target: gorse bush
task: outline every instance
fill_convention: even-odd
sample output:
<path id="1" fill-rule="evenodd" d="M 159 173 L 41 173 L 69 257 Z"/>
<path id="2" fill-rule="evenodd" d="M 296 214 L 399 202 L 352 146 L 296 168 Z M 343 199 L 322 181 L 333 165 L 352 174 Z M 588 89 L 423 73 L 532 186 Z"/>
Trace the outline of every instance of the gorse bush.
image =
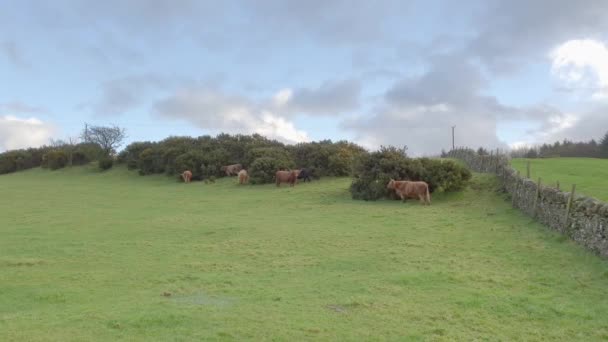
<path id="1" fill-rule="evenodd" d="M 20 150 L 14 150 L 0 153 L 0 174 L 9 173 L 42 166 L 47 168 L 48 164 L 44 160 L 46 155 L 53 151 L 62 151 L 66 158 L 65 163 L 59 162 L 54 164 L 53 167 L 64 167 L 70 165 L 70 160 L 73 165 L 82 165 L 98 159 L 103 155 L 103 151 L 99 145 L 87 143 L 81 143 L 72 145 L 68 144 L 59 144 L 55 146 L 45 146 L 38 148 L 32 148 Z"/>
<path id="2" fill-rule="evenodd" d="M 384 198 L 392 198 L 392 191 L 387 190 L 386 186 L 391 178 L 397 180 L 424 181 L 428 183 L 430 191 L 457 191 L 463 189 L 471 178 L 471 174 L 466 168 L 448 160 L 438 160 L 425 158 L 415 159 L 408 158 L 404 150 L 393 147 L 383 147 L 378 151 L 360 155 L 354 164 L 354 178 L 350 188 L 352 199 L 373 200 Z"/>
<path id="3" fill-rule="evenodd" d="M 68 161 L 68 156 L 64 151 L 60 150 L 54 150 L 48 152 L 43 156 L 42 165 L 43 168 L 47 168 L 51 170 L 56 170 L 62 168 L 66 166 Z"/>
<path id="4" fill-rule="evenodd" d="M 187 169 L 193 172 L 193 179 L 205 179 L 211 177 L 222 177 L 226 174 L 220 170 L 222 166 L 239 163 L 250 172 L 255 170 L 259 176 L 252 176 L 252 182 L 257 184 L 271 182 L 269 167 L 276 167 L 272 172 L 272 178 L 278 169 L 308 168 L 316 176 L 343 176 L 351 174 L 354 161 L 359 154 L 366 153 L 364 149 L 357 145 L 343 141 L 336 142 L 326 141 L 288 145 L 269 139 L 257 134 L 249 135 L 235 135 L 221 134 L 215 137 L 207 136 L 196 137 L 170 137 L 159 142 L 136 142 L 129 145 L 118 155 L 118 162 L 126 164 L 129 169 L 136 169 L 143 175 L 162 173 L 174 176 Z M 255 163 L 260 158 L 265 159 Z M 255 165 L 254 169 L 250 170 Z"/>
<path id="5" fill-rule="evenodd" d="M 111 157 L 109 156 L 101 158 L 98 162 L 98 165 L 101 170 L 107 170 L 113 167 L 114 161 L 115 160 Z"/>

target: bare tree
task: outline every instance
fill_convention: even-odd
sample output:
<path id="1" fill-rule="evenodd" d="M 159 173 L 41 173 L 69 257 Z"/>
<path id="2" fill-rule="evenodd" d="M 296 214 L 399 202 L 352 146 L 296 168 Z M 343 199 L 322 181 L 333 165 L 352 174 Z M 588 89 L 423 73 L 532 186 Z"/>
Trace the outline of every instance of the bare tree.
<path id="1" fill-rule="evenodd" d="M 95 143 L 101 146 L 105 153 L 108 155 L 115 153 L 117 148 L 121 145 L 126 136 L 126 130 L 115 125 L 109 126 L 92 126 L 86 125 L 81 136 L 85 143 Z"/>

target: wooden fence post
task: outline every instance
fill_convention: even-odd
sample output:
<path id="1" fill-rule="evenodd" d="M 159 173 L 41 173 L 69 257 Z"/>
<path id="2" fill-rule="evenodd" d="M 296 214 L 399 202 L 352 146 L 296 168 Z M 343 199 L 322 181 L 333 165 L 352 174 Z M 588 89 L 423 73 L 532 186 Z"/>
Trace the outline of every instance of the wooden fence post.
<path id="1" fill-rule="evenodd" d="M 560 188 L 560 184 L 559 179 L 556 183 L 556 188 L 559 192 Z"/>
<path id="2" fill-rule="evenodd" d="M 541 178 L 539 177 L 537 185 L 536 193 L 534 201 L 533 212 L 533 217 L 536 217 L 537 215 L 537 207 L 538 205 L 541 188 Z"/>
<path id="3" fill-rule="evenodd" d="M 528 159 L 526 166 L 526 178 L 529 179 L 530 179 L 530 162 Z"/>
<path id="4" fill-rule="evenodd" d="M 566 212 L 564 220 L 564 232 L 568 232 L 568 223 L 569 215 L 572 205 L 573 200 L 575 195 L 576 184 L 573 184 L 567 204 L 566 208 Z"/>

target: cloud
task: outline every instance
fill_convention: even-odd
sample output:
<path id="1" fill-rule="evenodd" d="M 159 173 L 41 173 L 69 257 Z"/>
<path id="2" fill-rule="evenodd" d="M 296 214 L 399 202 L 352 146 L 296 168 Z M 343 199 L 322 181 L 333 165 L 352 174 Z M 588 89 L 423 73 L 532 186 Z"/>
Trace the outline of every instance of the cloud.
<path id="1" fill-rule="evenodd" d="M 534 1 L 522 0 L 503 1 L 496 0 L 484 2 L 484 7 L 477 11 L 472 24 L 477 32 L 475 38 L 470 41 L 467 49 L 471 55 L 479 57 L 482 62 L 492 70 L 496 72 L 509 72 L 533 61 L 543 59 L 547 51 L 556 45 L 565 41 L 582 37 L 605 37 L 608 30 L 608 21 L 605 16 L 608 11 L 608 2 L 603 0 L 582 0 L 578 1 L 564 0 L 538 0 Z"/>
<path id="2" fill-rule="evenodd" d="M 478 68 L 460 55 L 444 55 L 433 58 L 430 67 L 423 75 L 403 79 L 397 82 L 385 92 L 384 101 L 368 116 L 344 121 L 344 127 L 355 132 L 358 140 L 362 141 L 371 148 L 376 148 L 380 145 L 393 145 L 400 146 L 407 145 L 412 154 L 432 154 L 451 147 L 451 126 L 456 126 L 456 145 L 461 146 L 484 146 L 493 148 L 506 146 L 496 137 L 496 127 L 498 118 L 508 117 L 511 112 L 519 113 L 518 109 L 502 105 L 493 97 L 482 95 L 481 91 L 486 82 Z"/>
<path id="3" fill-rule="evenodd" d="M 341 114 L 358 108 L 361 86 L 359 82 L 355 80 L 344 80 L 340 81 L 328 81 L 323 83 L 317 88 L 298 88 L 294 90 L 287 88 L 277 92 L 273 98 L 273 103 L 276 109 L 285 114 L 296 114 L 301 113 L 311 115 L 327 115 L 332 116 Z"/>
<path id="4" fill-rule="evenodd" d="M 155 113 L 161 117 L 184 120 L 190 122 L 198 127 L 206 130 L 231 133 L 259 133 L 275 139 L 290 143 L 302 142 L 310 140 L 306 132 L 296 129 L 292 122 L 266 108 L 262 105 L 242 96 L 227 94 L 219 90 L 198 86 L 200 87 L 190 87 L 179 90 L 170 96 L 154 104 Z"/>
<path id="5" fill-rule="evenodd" d="M 54 134 L 56 130 L 52 125 L 35 118 L 20 118 L 9 115 L 0 116 L 0 150 L 8 150 L 25 148 L 30 147 L 35 147 L 43 145 L 49 142 L 49 140 Z"/>
<path id="6" fill-rule="evenodd" d="M 571 113 L 564 115 L 564 118 L 554 118 L 553 126 L 545 131 L 546 133 L 540 137 L 537 141 L 544 142 L 549 142 L 560 141 L 564 139 L 575 141 L 587 141 L 591 139 L 600 140 L 608 131 L 608 105 L 600 105 L 586 112 L 575 114 Z"/>
<path id="7" fill-rule="evenodd" d="M 601 42 L 590 39 L 582 40 L 570 40 L 561 44 L 550 52 L 550 57 L 552 60 L 552 72 L 555 77 L 569 88 L 575 90 L 581 90 L 585 92 L 589 92 L 594 98 L 604 98 L 608 97 L 608 46 Z"/>
<path id="8" fill-rule="evenodd" d="M 27 62 L 20 47 L 13 41 L 5 41 L 0 44 L 0 52 L 5 55 L 8 60 L 14 65 L 20 67 L 28 66 Z"/>
<path id="9" fill-rule="evenodd" d="M 170 86 L 173 82 L 167 78 L 154 74 L 141 74 L 112 79 L 101 83 L 100 88 L 99 99 L 83 104 L 81 107 L 89 108 L 96 116 L 114 116 L 121 115 L 135 108 L 144 103 L 146 96 L 158 90 L 165 89 Z"/>
<path id="10" fill-rule="evenodd" d="M 44 112 L 44 109 L 26 104 L 18 101 L 12 101 L 14 102 L 0 103 L 0 113 L 13 113 L 11 114 L 20 113 L 31 113 Z"/>

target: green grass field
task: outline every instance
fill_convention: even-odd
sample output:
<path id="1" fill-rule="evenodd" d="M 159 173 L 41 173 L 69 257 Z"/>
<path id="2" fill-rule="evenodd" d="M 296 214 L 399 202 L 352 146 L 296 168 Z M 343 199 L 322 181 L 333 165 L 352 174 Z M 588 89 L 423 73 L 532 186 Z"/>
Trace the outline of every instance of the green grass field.
<path id="1" fill-rule="evenodd" d="M 608 159 L 582 158 L 548 158 L 546 159 L 512 159 L 512 165 L 515 169 L 520 171 L 522 175 L 526 176 L 526 163 L 530 160 L 531 178 L 536 181 L 540 176 L 543 184 L 556 187 L 556 182 L 560 181 L 560 188 L 564 191 L 571 191 L 572 184 L 576 184 L 577 193 L 591 196 L 604 201 L 608 201 Z"/>
<path id="2" fill-rule="evenodd" d="M 189 340 L 353 340 L 541 340 L 584 341 L 608 339 L 608 263 L 515 211 L 496 190 L 493 177 L 476 175 L 470 188 L 462 193 L 434 197 L 431 207 L 395 201 L 364 202 L 351 200 L 347 190 L 349 179 L 325 179 L 293 188 L 269 186 L 237 186 L 234 178 L 207 185 L 201 183 L 183 184 L 162 176 L 141 177 L 120 167 L 103 174 L 87 167 L 56 171 L 33 170 L 0 177 L 0 341 Z"/>

